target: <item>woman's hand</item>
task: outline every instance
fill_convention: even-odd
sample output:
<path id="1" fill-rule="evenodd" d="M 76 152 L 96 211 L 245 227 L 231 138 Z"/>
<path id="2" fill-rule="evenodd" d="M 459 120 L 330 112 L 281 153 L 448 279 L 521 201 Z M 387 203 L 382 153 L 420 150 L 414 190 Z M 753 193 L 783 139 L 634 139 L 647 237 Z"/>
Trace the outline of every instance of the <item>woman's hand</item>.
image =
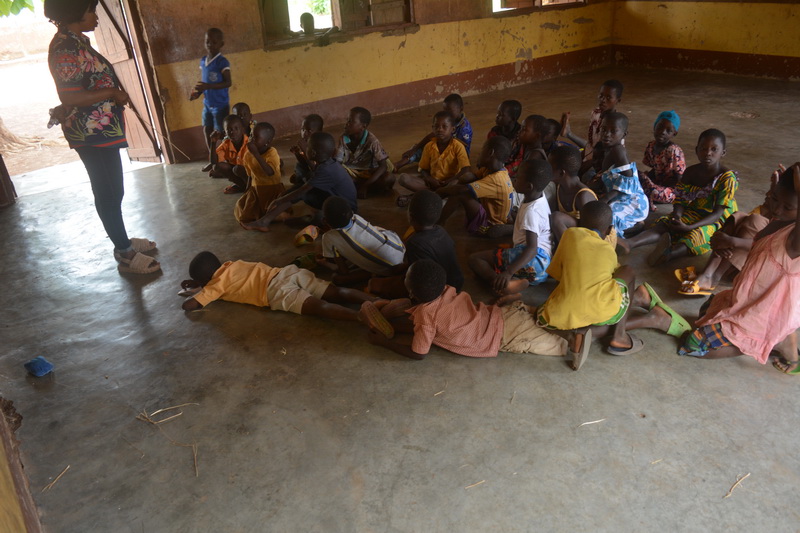
<path id="1" fill-rule="evenodd" d="M 118 88 L 119 89 L 114 89 L 114 94 L 113 92 L 112 99 L 114 100 L 115 104 L 119 106 L 123 106 L 130 102 L 128 93 L 123 90 Z"/>

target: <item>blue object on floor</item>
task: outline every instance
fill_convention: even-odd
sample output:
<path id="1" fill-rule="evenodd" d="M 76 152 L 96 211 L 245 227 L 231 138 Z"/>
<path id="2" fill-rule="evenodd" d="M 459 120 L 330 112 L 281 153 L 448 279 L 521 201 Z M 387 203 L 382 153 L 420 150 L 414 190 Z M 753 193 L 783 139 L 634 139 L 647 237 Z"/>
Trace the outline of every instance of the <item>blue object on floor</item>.
<path id="1" fill-rule="evenodd" d="M 35 358 L 24 364 L 24 366 L 28 372 L 37 377 L 41 377 L 49 373 L 54 369 L 54 365 L 48 361 L 42 356 L 39 356 Z"/>

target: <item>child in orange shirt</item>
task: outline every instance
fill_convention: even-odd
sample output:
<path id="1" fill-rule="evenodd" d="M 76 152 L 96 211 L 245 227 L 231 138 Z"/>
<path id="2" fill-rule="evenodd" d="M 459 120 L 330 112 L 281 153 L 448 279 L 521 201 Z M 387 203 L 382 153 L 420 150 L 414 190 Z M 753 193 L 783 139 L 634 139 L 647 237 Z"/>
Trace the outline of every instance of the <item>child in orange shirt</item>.
<path id="1" fill-rule="evenodd" d="M 252 222 L 264 216 L 270 203 L 285 192 L 285 188 L 281 181 L 280 159 L 277 150 L 271 146 L 275 133 L 274 127 L 265 121 L 254 126 L 253 134 L 243 158 L 242 164 L 249 178 L 249 185 L 246 191 L 238 200 L 234 209 L 235 218 L 241 223 L 247 223 Z"/>
<path id="2" fill-rule="evenodd" d="M 247 150 L 248 138 L 245 134 L 242 120 L 236 115 L 228 115 L 224 120 L 224 127 L 227 136 L 217 147 L 217 143 L 221 140 L 221 133 L 215 130 L 211 134 L 211 152 L 210 161 L 212 168 L 209 173 L 209 177 L 229 179 L 233 184 L 223 189 L 226 194 L 244 193 L 247 183 L 247 173 L 242 165 L 243 157 Z"/>

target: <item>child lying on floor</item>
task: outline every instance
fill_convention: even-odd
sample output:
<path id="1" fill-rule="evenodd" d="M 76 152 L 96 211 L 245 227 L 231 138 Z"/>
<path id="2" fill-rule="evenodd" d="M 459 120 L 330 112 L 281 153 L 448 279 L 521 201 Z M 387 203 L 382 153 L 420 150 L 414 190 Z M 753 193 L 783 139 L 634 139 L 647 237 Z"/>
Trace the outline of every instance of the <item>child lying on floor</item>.
<path id="1" fill-rule="evenodd" d="M 481 303 L 475 304 L 466 292 L 457 293 L 453 287 L 446 285 L 446 273 L 440 265 L 433 261 L 425 259 L 414 263 L 406 273 L 405 284 L 414 306 L 406 310 L 408 317 L 400 317 L 390 321 L 397 333 L 413 333 L 410 343 L 388 338 L 373 331 L 368 338 L 373 344 L 380 345 L 408 358 L 420 360 L 425 358 L 433 344 L 457 354 L 471 357 L 496 357 L 499 351 L 515 353 L 532 353 L 542 355 L 564 356 L 567 343 L 561 338 L 537 326 L 534 317 L 521 302 L 502 308 Z"/>
<path id="2" fill-rule="evenodd" d="M 602 201 L 592 201 L 582 207 L 578 226 L 566 230 L 546 272 L 560 282 L 537 312 L 538 325 L 557 332 L 569 339 L 569 349 L 575 371 L 579 369 L 587 357 L 592 335 L 600 337 L 612 332 L 612 338 L 607 349 L 610 355 L 625 355 L 637 353 L 643 349 L 645 343 L 628 331 L 637 328 L 656 328 L 678 337 L 690 329 L 689 324 L 679 315 L 663 303 L 647 283 L 635 290 L 635 271 L 629 266 L 618 266 L 614 247 L 605 240 L 611 230 L 613 217 L 610 207 Z M 648 310 L 647 314 L 628 317 L 632 300 L 634 305 Z"/>
<path id="3" fill-rule="evenodd" d="M 756 240 L 741 271 L 735 279 L 733 287 L 714 296 L 706 312 L 695 324 L 698 329 L 686 338 L 678 354 L 711 359 L 749 355 L 762 364 L 766 363 L 773 351 L 778 353 L 780 359 L 772 364 L 777 370 L 791 374 L 800 374 L 798 358 L 796 331 L 800 324 L 800 232 L 800 211 L 798 207 L 800 192 L 800 163 L 796 163 L 782 174 L 775 189 L 775 196 L 779 210 L 795 211 L 795 220 L 790 226 L 773 219 Z"/>

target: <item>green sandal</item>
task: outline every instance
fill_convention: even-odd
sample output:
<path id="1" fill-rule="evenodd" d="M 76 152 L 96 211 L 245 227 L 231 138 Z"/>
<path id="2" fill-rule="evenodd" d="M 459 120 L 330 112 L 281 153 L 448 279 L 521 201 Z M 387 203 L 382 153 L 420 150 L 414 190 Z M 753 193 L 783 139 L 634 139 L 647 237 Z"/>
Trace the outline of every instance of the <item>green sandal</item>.
<path id="1" fill-rule="evenodd" d="M 655 306 L 659 307 L 670 315 L 671 319 L 670 325 L 667 331 L 668 335 L 680 338 L 685 333 L 692 330 L 691 325 L 678 313 L 662 301 L 650 284 L 646 282 L 642 284 L 648 292 L 651 298 L 650 306 L 647 311 L 651 311 Z"/>
<path id="2" fill-rule="evenodd" d="M 774 361 L 772 366 L 782 373 L 792 375 L 796 375 L 800 374 L 800 361 L 788 361 L 781 357 L 780 356 L 780 361 Z M 788 371 L 783 369 L 778 366 L 779 362 L 785 365 L 793 365 L 791 364 L 797 365 L 794 370 Z M 800 352 L 797 354 L 800 355 Z"/>

